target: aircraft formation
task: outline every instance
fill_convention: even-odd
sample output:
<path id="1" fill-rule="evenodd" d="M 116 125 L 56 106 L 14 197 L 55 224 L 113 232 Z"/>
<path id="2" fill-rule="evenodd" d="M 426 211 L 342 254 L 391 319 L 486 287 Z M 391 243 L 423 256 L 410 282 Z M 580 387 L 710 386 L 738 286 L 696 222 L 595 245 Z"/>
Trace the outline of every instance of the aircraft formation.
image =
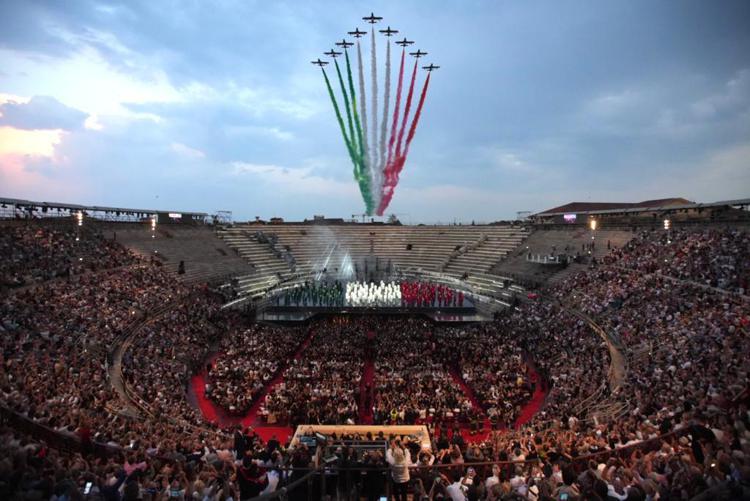
<path id="1" fill-rule="evenodd" d="M 361 18 L 369 24 L 376 24 L 384 18 L 375 15 L 371 11 L 371 15 Z M 358 27 L 354 30 L 346 33 L 358 39 L 369 33 L 363 30 L 361 32 Z M 400 32 L 388 26 L 386 29 L 378 31 L 388 37 L 390 37 Z M 349 42 L 342 38 L 341 42 L 335 42 L 336 46 L 346 49 L 353 46 L 355 43 Z M 399 46 L 405 47 L 415 43 L 404 37 L 403 39 L 395 42 Z M 416 58 L 425 56 L 429 53 L 419 50 L 415 52 L 408 53 Z M 322 54 L 335 58 L 343 53 L 331 50 Z M 319 58 L 315 61 L 311 61 L 311 63 L 321 67 L 329 63 L 322 61 Z M 440 67 L 430 63 L 430 65 L 421 67 L 428 71 L 432 71 Z"/>
<path id="2" fill-rule="evenodd" d="M 322 53 L 333 61 L 323 60 L 319 57 L 311 63 L 321 69 L 343 139 L 354 168 L 354 175 L 364 201 L 367 214 L 383 215 L 392 198 L 417 128 L 425 100 L 432 72 L 441 67 L 434 64 L 419 66 L 419 60 L 429 53 L 419 48 L 415 51 L 406 51 L 415 42 L 404 37 L 401 41 L 394 38 L 400 32 L 389 25 L 384 29 L 376 29 L 375 25 L 384 19 L 371 12 L 369 16 L 365 16 L 361 19 L 371 26 L 369 31 L 357 28 L 346 33 L 355 40 L 350 42 L 344 38 L 334 43 L 335 48 Z M 391 39 L 402 50 L 398 69 L 395 99 L 391 99 Z M 379 35 L 384 37 L 386 55 L 384 68 L 379 68 L 377 62 L 377 48 Z M 365 77 L 366 62 L 362 55 L 362 48 L 369 35 L 370 40 L 369 83 Z M 415 88 L 418 68 L 425 69 L 426 73 L 421 92 Z M 405 70 L 405 60 L 408 53 L 414 62 L 410 80 Z M 332 62 L 337 74 L 330 79 L 324 67 Z M 349 49 L 356 50 L 356 57 L 349 55 Z M 395 107 L 391 114 L 391 101 Z M 402 103 L 402 93 L 407 95 Z M 337 82 L 340 89 L 334 91 Z M 339 56 L 344 60 L 339 64 Z"/>

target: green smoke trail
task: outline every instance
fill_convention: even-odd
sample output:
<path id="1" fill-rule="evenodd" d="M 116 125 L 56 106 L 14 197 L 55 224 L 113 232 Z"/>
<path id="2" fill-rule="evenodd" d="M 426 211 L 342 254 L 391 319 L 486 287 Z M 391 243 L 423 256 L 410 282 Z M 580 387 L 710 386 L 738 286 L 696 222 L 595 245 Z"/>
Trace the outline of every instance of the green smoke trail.
<path id="1" fill-rule="evenodd" d="M 325 71 L 322 67 L 321 70 L 324 77 L 331 101 L 333 105 L 338 122 L 340 126 L 341 132 L 352 161 L 356 164 L 356 156 L 351 144 L 350 139 L 347 137 L 346 130 L 340 111 L 339 107 L 329 80 Z"/>
<path id="2" fill-rule="evenodd" d="M 345 50 L 345 54 L 347 71 L 348 82 L 351 96 L 352 96 L 352 107 L 354 119 L 354 124 L 356 128 L 360 158 L 363 157 L 365 148 L 364 146 L 363 139 L 360 116 L 357 110 L 356 101 L 356 94 L 353 80 L 352 71 L 348 51 Z M 365 168 L 363 161 L 363 168 Z"/>
<path id="3" fill-rule="evenodd" d="M 366 157 L 365 144 L 360 117 L 357 111 L 356 100 L 356 94 L 354 85 L 350 59 L 347 51 L 345 50 L 345 55 L 347 70 L 347 74 L 350 92 L 352 99 L 352 106 L 359 147 L 360 171 L 366 182 L 366 187 L 369 194 L 365 199 L 365 203 L 368 215 L 371 215 L 374 207 L 371 191 L 371 180 Z M 360 189 L 362 192 L 362 183 L 360 183 Z"/>
<path id="4" fill-rule="evenodd" d="M 359 85 L 360 106 L 361 130 L 361 152 L 363 156 L 365 166 L 369 169 L 369 152 L 367 124 L 366 96 L 361 49 L 361 45 L 358 39 L 357 44 L 358 81 Z M 348 53 L 347 55 L 347 63 L 348 61 Z"/>
<path id="5" fill-rule="evenodd" d="M 366 211 L 369 216 L 373 213 L 373 204 L 370 183 L 366 175 L 363 175 L 362 162 L 362 156 L 356 151 L 357 145 L 353 144 L 356 139 L 347 137 L 346 128 L 335 95 L 326 72 L 321 68 L 326 84 L 330 99 L 333 105 L 338 122 L 340 126 L 341 132 L 354 167 L 354 176 L 359 185 L 360 191 L 366 206 Z"/>
<path id="6" fill-rule="evenodd" d="M 349 100 L 346 89 L 338 63 L 336 59 L 334 59 L 334 62 L 344 101 L 348 123 L 349 129 L 349 139 L 353 149 L 356 152 L 358 148 L 356 138 L 354 135 L 354 129 L 351 110 Z M 352 94 L 352 102 L 354 105 L 354 97 Z"/>

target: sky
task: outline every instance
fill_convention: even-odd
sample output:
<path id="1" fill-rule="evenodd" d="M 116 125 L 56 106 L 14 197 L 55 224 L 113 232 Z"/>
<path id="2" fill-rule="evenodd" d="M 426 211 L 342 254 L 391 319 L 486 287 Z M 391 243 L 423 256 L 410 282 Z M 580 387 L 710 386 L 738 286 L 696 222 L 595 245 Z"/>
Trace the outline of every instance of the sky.
<path id="1" fill-rule="evenodd" d="M 198 1 L 130 0 L 122 2 L 2 0 L 0 20 L 0 196 L 45 201 L 185 211 L 231 210 L 235 220 L 280 216 L 295 221 L 318 214 L 348 218 L 365 210 L 320 70 L 310 63 L 355 27 L 367 28 L 361 18 L 372 11 L 430 55 L 424 60 L 441 66 L 432 76 L 421 120 L 389 212 L 405 222 L 484 222 L 516 218 L 516 211 L 539 211 L 573 201 L 634 201 L 677 196 L 703 202 L 749 197 L 750 189 L 750 2 L 689 0 L 553 1 L 456 0 L 452 1 Z"/>

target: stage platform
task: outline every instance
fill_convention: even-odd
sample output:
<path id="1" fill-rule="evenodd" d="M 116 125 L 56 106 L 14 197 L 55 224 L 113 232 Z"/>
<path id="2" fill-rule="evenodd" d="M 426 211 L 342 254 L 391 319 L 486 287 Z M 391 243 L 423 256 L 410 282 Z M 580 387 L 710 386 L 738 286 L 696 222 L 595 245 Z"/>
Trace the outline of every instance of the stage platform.
<path id="1" fill-rule="evenodd" d="M 452 308 L 448 309 L 436 308 L 384 307 L 377 308 L 369 307 L 309 307 L 271 306 L 256 313 L 256 319 L 260 321 L 283 323 L 298 323 L 308 321 L 318 316 L 331 315 L 347 315 L 356 316 L 363 315 L 404 316 L 421 315 L 439 323 L 459 323 L 491 321 L 491 318 L 479 313 L 474 307 Z"/>

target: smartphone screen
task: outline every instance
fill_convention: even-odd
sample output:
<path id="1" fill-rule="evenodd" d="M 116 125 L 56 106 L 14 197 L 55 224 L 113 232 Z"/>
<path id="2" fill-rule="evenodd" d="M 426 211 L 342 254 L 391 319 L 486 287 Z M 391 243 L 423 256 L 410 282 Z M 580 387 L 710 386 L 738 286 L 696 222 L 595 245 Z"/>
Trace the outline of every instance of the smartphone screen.
<path id="1" fill-rule="evenodd" d="M 90 494 L 93 483 L 91 482 L 87 482 L 84 487 L 84 489 L 83 494 L 86 495 Z"/>

